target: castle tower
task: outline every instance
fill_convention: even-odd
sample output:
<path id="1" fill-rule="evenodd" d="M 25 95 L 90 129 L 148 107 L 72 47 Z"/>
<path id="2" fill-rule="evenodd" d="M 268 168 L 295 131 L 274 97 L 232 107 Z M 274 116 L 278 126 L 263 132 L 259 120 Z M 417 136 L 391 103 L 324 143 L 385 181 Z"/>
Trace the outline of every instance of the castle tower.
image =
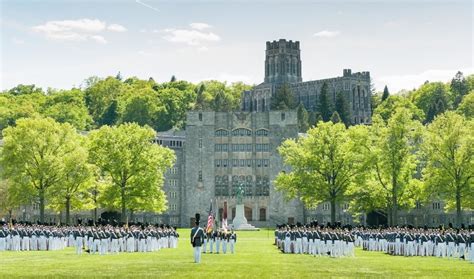
<path id="1" fill-rule="evenodd" d="M 264 83 L 283 83 L 287 82 L 289 83 L 302 82 L 301 71 L 300 46 L 298 41 L 288 41 L 284 39 L 278 40 L 280 41 L 266 42 L 265 74 Z"/>

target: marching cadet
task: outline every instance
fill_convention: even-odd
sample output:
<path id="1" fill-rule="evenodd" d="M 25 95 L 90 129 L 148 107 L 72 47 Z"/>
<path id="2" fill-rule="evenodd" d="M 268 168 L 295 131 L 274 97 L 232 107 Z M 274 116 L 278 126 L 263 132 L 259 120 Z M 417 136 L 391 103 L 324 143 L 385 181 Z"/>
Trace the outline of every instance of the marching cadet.
<path id="1" fill-rule="evenodd" d="M 292 235 L 289 229 L 289 227 L 286 227 L 285 239 L 284 244 L 284 252 L 287 253 L 291 253 L 291 247 Z"/>
<path id="2" fill-rule="evenodd" d="M 223 231 L 221 235 L 222 235 L 222 251 L 225 255 L 227 251 L 227 245 L 229 240 L 228 236 L 229 236 L 227 232 Z"/>
<path id="3" fill-rule="evenodd" d="M 464 259 L 465 258 L 466 246 L 466 237 L 462 234 L 465 232 L 461 231 L 458 231 L 457 237 L 458 249 L 458 256 L 460 259 Z"/>
<path id="4" fill-rule="evenodd" d="M 230 242 L 229 240 L 230 244 L 230 250 L 233 255 L 235 252 L 235 245 L 237 241 L 237 237 L 236 233 L 232 230 L 230 236 L 229 235 Z"/>
<path id="5" fill-rule="evenodd" d="M 0 228 L 0 251 L 4 251 L 6 250 L 6 246 L 7 242 L 8 232 L 6 228 L 2 228 L 1 230 Z"/>
<path id="6" fill-rule="evenodd" d="M 220 229 L 219 229 L 214 232 L 215 236 L 216 249 L 216 253 L 219 254 L 220 249 L 221 235 Z"/>
<path id="7" fill-rule="evenodd" d="M 73 235 L 75 240 L 76 254 L 80 255 L 82 252 L 83 236 L 81 231 L 80 228 L 76 227 L 75 228 L 73 231 Z"/>
<path id="8" fill-rule="evenodd" d="M 200 218 L 200 214 L 196 213 L 195 216 L 195 225 L 191 230 L 190 238 L 194 251 L 194 259 L 195 263 L 200 263 L 201 259 L 201 247 L 204 240 L 203 241 L 204 236 L 204 232 L 202 228 L 199 226 Z"/>

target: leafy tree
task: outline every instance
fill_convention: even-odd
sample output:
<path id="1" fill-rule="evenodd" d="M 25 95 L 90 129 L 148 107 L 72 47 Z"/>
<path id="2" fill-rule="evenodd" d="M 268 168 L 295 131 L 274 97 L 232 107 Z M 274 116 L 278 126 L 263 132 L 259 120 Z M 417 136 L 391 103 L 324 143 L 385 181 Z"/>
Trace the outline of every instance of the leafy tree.
<path id="1" fill-rule="evenodd" d="M 158 105 L 157 99 L 158 95 L 157 92 L 150 88 L 146 88 L 135 92 L 129 98 L 126 102 L 122 117 L 122 121 L 121 122 L 125 123 L 129 122 L 132 123 L 136 123 L 142 126 L 146 125 L 153 126 L 156 118 L 158 117 L 158 112 L 164 109 Z"/>
<path id="2" fill-rule="evenodd" d="M 392 116 L 398 108 L 407 108 L 414 120 L 422 121 L 425 116 L 424 112 L 416 106 L 407 98 L 403 96 L 395 95 L 391 95 L 382 103 L 376 108 L 374 112 L 374 116 L 379 115 L 384 121 L 388 121 Z"/>
<path id="3" fill-rule="evenodd" d="M 119 118 L 118 104 L 117 100 L 112 100 L 111 102 L 100 118 L 99 117 L 98 123 L 100 126 L 105 125 L 110 125 L 108 126 L 114 125 L 118 122 Z"/>
<path id="4" fill-rule="evenodd" d="M 331 206 L 331 221 L 333 224 L 336 220 L 336 204 L 343 199 L 349 186 L 360 172 L 358 155 L 353 150 L 353 146 L 348 131 L 342 123 L 334 124 L 331 122 L 320 122 L 318 126 L 309 130 L 306 137 L 302 137 L 296 140 L 289 139 L 282 143 L 278 150 L 282 157 L 285 164 L 292 168 L 290 172 L 280 172 L 276 180 L 276 187 L 285 194 L 286 198 L 299 198 L 309 207 L 313 207 L 323 202 L 330 202 Z"/>
<path id="5" fill-rule="evenodd" d="M 295 103 L 293 93 L 287 83 L 285 83 L 279 87 L 276 92 L 275 96 L 271 98 L 271 102 L 270 106 L 272 110 L 283 110 L 294 109 L 295 107 Z"/>
<path id="6" fill-rule="evenodd" d="M 155 137 L 155 133 L 152 129 L 129 123 L 114 127 L 104 126 L 90 134 L 90 157 L 92 162 L 96 164 L 104 175 L 110 178 L 111 183 L 103 192 L 103 202 L 107 207 L 120 209 L 122 221 L 126 221 L 126 209 L 161 212 L 166 209 L 166 198 L 162 189 L 165 170 L 173 165 L 175 158 L 172 150 L 155 144 L 151 140 Z"/>
<path id="7" fill-rule="evenodd" d="M 473 119 L 474 117 L 474 91 L 473 89 L 470 93 L 465 96 L 464 97 L 457 110 L 457 112 L 463 115 L 468 119 Z"/>
<path id="8" fill-rule="evenodd" d="M 463 97 L 469 92 L 469 85 L 462 72 L 458 71 L 455 76 L 451 81 L 450 85 L 450 89 L 452 93 L 452 97 L 453 107 L 456 109 L 461 102 Z"/>
<path id="9" fill-rule="evenodd" d="M 19 119 L 16 123 L 16 127 L 8 127 L 3 131 L 4 139 L 4 144 L 1 156 L 1 164 L 4 172 L 4 176 L 11 182 L 11 193 L 16 201 L 26 201 L 24 197 L 33 197 L 38 199 L 40 210 L 40 221 L 44 223 L 44 217 L 45 201 L 48 195 L 48 190 L 57 184 L 62 182 L 64 171 L 64 160 L 68 159 L 75 151 L 77 147 L 77 139 L 78 135 L 73 127 L 67 123 L 63 124 L 58 123 L 49 117 L 45 119 Z"/>
<path id="10" fill-rule="evenodd" d="M 112 105 L 113 100 L 118 100 L 118 98 L 126 93 L 130 89 L 129 85 L 121 82 L 114 77 L 109 77 L 104 80 L 100 80 L 94 83 L 89 87 L 85 89 L 85 99 L 89 112 L 96 124 L 104 123 L 109 122 L 101 118 L 109 116 L 108 114 L 105 114 L 106 110 Z"/>
<path id="11" fill-rule="evenodd" d="M 371 95 L 371 100 L 370 98 L 371 106 L 371 115 L 373 115 L 375 111 L 382 101 L 380 92 L 379 92 Z"/>
<path id="12" fill-rule="evenodd" d="M 68 123 L 80 130 L 86 130 L 92 123 L 92 119 L 89 114 L 84 100 L 84 93 L 78 89 L 73 89 L 71 90 L 64 90 L 56 92 L 52 92 L 47 98 L 42 110 L 42 115 L 46 117 L 50 117 L 60 123 Z"/>
<path id="13" fill-rule="evenodd" d="M 334 112 L 331 117 L 331 122 L 336 123 L 334 124 L 338 123 L 342 123 L 341 117 L 339 115 L 337 111 L 334 111 Z"/>
<path id="14" fill-rule="evenodd" d="M 205 85 L 201 83 L 201 84 L 196 87 L 196 98 L 195 109 L 199 110 L 203 110 L 206 109 L 206 104 L 204 94 L 205 89 Z"/>
<path id="15" fill-rule="evenodd" d="M 350 124 L 350 119 L 351 119 L 349 107 L 347 101 L 341 92 L 339 92 L 336 97 L 335 108 L 337 113 L 340 118 L 340 120 L 347 126 L 351 125 Z"/>
<path id="16" fill-rule="evenodd" d="M 424 112 L 425 116 L 424 123 L 428 123 L 432 121 L 436 115 L 444 112 L 449 106 L 449 97 L 447 87 L 446 85 L 440 82 L 428 82 L 421 86 L 421 87 L 410 94 L 410 98 L 415 105 Z"/>
<path id="17" fill-rule="evenodd" d="M 387 86 L 385 85 L 382 96 L 381 100 L 382 102 L 386 100 L 390 95 L 389 91 Z"/>
<path id="18" fill-rule="evenodd" d="M 325 122 L 329 121 L 332 115 L 333 111 L 329 98 L 328 93 L 328 86 L 325 82 L 322 86 L 321 91 L 319 97 L 319 111 L 323 120 Z"/>
<path id="19" fill-rule="evenodd" d="M 397 109 L 387 122 L 378 115 L 374 115 L 373 124 L 370 128 L 354 128 L 358 135 L 353 137 L 355 146 L 359 148 L 358 153 L 366 158 L 366 176 L 365 185 L 361 184 L 351 189 L 351 193 L 355 198 L 352 207 L 368 211 L 375 210 L 386 214 L 390 226 L 398 225 L 398 212 L 400 208 L 407 208 L 413 206 L 415 201 L 419 197 L 421 189 L 419 181 L 414 176 L 418 162 L 417 153 L 419 149 L 422 127 L 421 123 L 413 119 L 412 111 L 403 107 Z"/>
<path id="20" fill-rule="evenodd" d="M 424 138 L 424 143 L 422 149 L 426 159 L 426 167 L 423 173 L 429 196 L 434 196 L 445 199 L 448 203 L 448 206 L 456 208 L 456 222 L 459 227 L 462 222 L 462 208 L 470 208 L 466 203 L 474 200 L 474 121 L 465 119 L 464 117 L 453 112 L 447 112 L 438 116 L 427 128 Z"/>
<path id="21" fill-rule="evenodd" d="M 302 103 L 300 103 L 297 109 L 297 115 L 299 131 L 303 133 L 304 133 L 308 130 L 309 126 L 308 119 L 308 113 Z"/>
<path id="22" fill-rule="evenodd" d="M 211 103 L 211 108 L 215 111 L 223 111 L 223 112 L 232 110 L 232 101 L 229 96 L 224 93 L 224 91 L 220 91 L 215 95 L 212 105 Z"/>
<path id="23" fill-rule="evenodd" d="M 44 95 L 44 93 L 42 89 L 37 87 L 33 84 L 31 85 L 27 85 L 19 84 L 19 85 L 9 90 L 8 91 L 9 94 L 16 96 L 23 95 L 36 94 L 40 94 Z"/>
<path id="24" fill-rule="evenodd" d="M 77 138 L 75 144 L 74 142 L 75 147 L 68 156 L 63 158 L 63 171 L 60 183 L 55 184 L 50 187 L 51 194 L 49 201 L 49 207 L 58 211 L 65 210 L 66 216 L 66 224 L 70 225 L 70 213 L 71 209 L 89 209 L 91 206 L 90 194 L 88 191 L 90 186 L 93 182 L 93 167 L 88 162 L 88 152 L 83 138 Z"/>

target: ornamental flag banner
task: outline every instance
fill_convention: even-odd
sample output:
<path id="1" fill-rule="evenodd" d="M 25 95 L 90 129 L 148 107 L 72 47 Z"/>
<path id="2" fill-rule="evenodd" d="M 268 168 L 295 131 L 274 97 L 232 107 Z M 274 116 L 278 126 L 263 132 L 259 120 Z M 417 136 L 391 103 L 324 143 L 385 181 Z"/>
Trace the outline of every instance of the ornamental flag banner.
<path id="1" fill-rule="evenodd" d="M 223 217 L 222 222 L 222 228 L 226 234 L 227 232 L 227 201 L 224 201 Z"/>

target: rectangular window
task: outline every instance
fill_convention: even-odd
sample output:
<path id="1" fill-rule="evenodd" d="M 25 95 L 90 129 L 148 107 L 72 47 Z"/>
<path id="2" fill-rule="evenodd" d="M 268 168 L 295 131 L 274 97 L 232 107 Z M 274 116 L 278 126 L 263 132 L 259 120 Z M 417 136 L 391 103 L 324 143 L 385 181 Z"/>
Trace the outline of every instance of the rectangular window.
<path id="1" fill-rule="evenodd" d="M 199 121 L 202 121 L 202 113 L 199 113 L 198 118 L 199 116 Z"/>
<path id="2" fill-rule="evenodd" d="M 285 113 L 281 113 L 281 121 L 284 121 L 285 119 Z"/>
<path id="3" fill-rule="evenodd" d="M 269 165 L 269 160 L 268 159 L 264 159 L 263 162 L 264 167 L 268 167 Z"/>
<path id="4" fill-rule="evenodd" d="M 238 159 L 233 159 L 232 162 L 233 167 L 238 167 Z"/>
<path id="5" fill-rule="evenodd" d="M 247 165 L 247 167 L 251 167 L 252 165 L 252 160 L 251 159 L 247 159 L 246 161 Z"/>
<path id="6" fill-rule="evenodd" d="M 199 139 L 199 148 L 202 148 L 202 139 Z"/>
<path id="7" fill-rule="evenodd" d="M 261 167 L 262 165 L 262 160 L 258 159 L 256 161 L 257 167 Z"/>
<path id="8" fill-rule="evenodd" d="M 222 144 L 222 151 L 227 152 L 228 150 L 228 145 L 226 144 Z"/>
<path id="9" fill-rule="evenodd" d="M 240 167 L 244 167 L 245 165 L 245 160 L 241 159 L 240 162 Z"/>
<path id="10" fill-rule="evenodd" d="M 198 181 L 201 182 L 202 182 L 202 173 L 201 169 L 198 173 Z"/>
<path id="11" fill-rule="evenodd" d="M 221 165 L 221 160 L 220 159 L 216 159 L 215 161 L 215 165 L 216 167 L 220 167 Z"/>

